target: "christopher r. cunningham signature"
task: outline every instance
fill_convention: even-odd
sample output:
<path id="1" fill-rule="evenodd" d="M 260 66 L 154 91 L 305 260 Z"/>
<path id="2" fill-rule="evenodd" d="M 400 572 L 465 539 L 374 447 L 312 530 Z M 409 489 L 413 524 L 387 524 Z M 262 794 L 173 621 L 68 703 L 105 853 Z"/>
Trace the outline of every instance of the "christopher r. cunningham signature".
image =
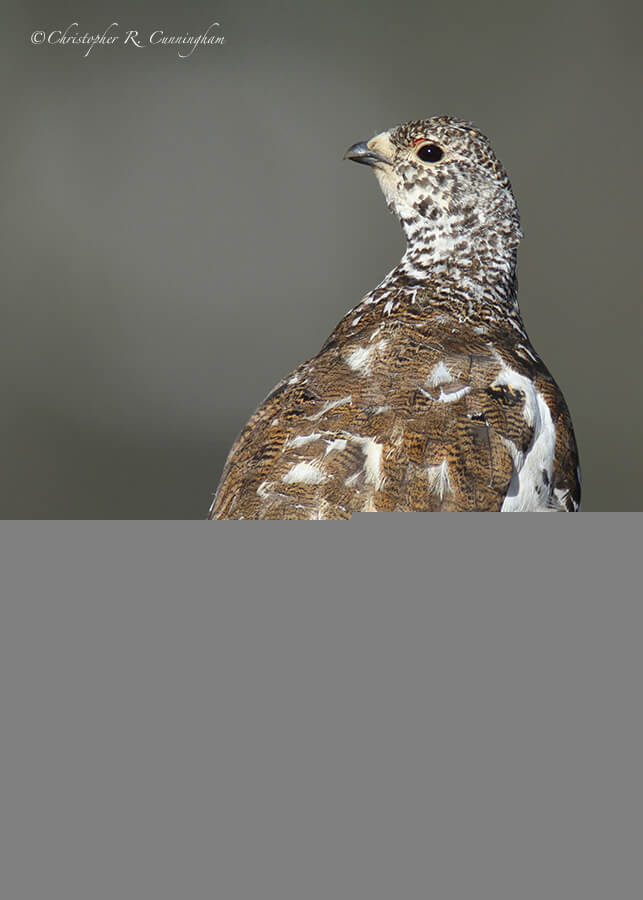
<path id="1" fill-rule="evenodd" d="M 159 27 L 147 33 L 134 29 L 120 31 L 120 24 L 114 21 L 101 33 L 82 32 L 78 22 L 73 22 L 64 29 L 54 29 L 50 31 L 37 29 L 30 36 L 31 43 L 35 45 L 83 45 L 86 49 L 82 56 L 87 57 L 96 45 L 109 46 L 121 45 L 142 49 L 149 46 L 162 45 L 160 46 L 177 45 L 177 55 L 181 58 L 189 58 L 199 46 L 222 46 L 226 41 L 225 36 L 218 31 L 221 27 L 220 23 L 214 21 L 201 33 L 172 34 Z"/>

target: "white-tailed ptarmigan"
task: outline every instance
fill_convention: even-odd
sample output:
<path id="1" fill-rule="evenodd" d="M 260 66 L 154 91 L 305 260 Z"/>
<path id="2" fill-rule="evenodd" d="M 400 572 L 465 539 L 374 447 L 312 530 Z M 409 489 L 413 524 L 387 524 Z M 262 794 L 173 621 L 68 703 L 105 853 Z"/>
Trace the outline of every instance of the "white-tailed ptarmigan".
<path id="1" fill-rule="evenodd" d="M 529 341 L 517 303 L 516 259 L 521 234 L 518 210 L 507 175 L 485 136 L 467 122 L 444 115 L 395 127 L 349 149 L 345 157 L 373 168 L 390 209 L 400 220 L 408 246 L 399 264 L 342 319 L 316 356 L 299 366 L 270 393 L 239 435 L 228 457 L 209 517 L 216 519 L 347 519 L 357 511 L 544 510 L 577 511 L 581 499 L 577 450 L 570 416 L 563 395 Z"/>

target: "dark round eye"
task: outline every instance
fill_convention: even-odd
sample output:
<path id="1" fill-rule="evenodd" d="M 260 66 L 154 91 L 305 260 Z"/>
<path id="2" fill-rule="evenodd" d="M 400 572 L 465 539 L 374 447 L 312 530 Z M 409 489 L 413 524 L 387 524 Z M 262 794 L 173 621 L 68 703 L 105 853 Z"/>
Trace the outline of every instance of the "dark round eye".
<path id="1" fill-rule="evenodd" d="M 436 163 L 444 156 L 444 152 L 438 145 L 432 144 L 423 144 L 417 151 L 417 156 L 425 162 Z"/>

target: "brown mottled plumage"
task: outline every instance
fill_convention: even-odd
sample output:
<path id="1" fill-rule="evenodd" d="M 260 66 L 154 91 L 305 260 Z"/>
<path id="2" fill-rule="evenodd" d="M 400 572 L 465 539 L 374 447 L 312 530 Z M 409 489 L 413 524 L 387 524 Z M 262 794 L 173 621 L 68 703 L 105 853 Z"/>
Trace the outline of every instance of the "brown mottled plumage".
<path id="1" fill-rule="evenodd" d="M 210 512 L 210 518 L 259 519 L 342 519 L 357 511 L 480 510 L 577 510 L 581 499 L 577 451 L 570 416 L 560 390 L 529 342 L 517 304 L 516 255 L 521 235 L 517 208 L 506 173 L 483 135 L 470 124 L 446 116 L 405 124 L 350 148 L 346 157 L 373 166 L 390 208 L 399 217 L 409 245 L 399 265 L 340 322 L 318 355 L 300 366 L 272 391 L 241 432 L 230 453 Z"/>

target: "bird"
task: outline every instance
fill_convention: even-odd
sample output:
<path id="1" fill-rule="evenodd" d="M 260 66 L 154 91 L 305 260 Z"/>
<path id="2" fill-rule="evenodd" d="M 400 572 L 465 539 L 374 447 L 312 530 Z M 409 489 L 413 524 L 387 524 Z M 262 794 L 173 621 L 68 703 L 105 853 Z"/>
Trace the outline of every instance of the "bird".
<path id="1" fill-rule="evenodd" d="M 344 316 L 318 352 L 279 382 L 252 416 L 232 446 L 208 515 L 209 519 L 349 519 L 358 511 L 576 511 L 580 509 L 580 466 L 571 418 L 563 394 L 530 342 L 518 306 L 516 269 L 518 248 L 522 235 L 518 208 L 508 175 L 485 135 L 468 121 L 442 115 L 401 124 L 349 147 L 344 158 L 372 168 L 389 208 L 401 223 L 407 246 L 399 263 Z"/>

